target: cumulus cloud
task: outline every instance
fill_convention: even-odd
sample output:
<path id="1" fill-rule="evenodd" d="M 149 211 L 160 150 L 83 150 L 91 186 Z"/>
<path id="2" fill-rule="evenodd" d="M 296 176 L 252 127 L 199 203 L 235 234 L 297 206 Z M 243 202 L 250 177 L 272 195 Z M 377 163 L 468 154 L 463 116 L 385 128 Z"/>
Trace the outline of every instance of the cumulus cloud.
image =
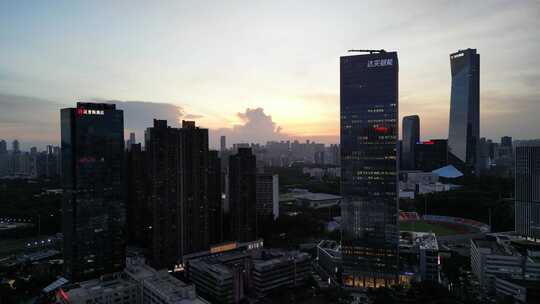
<path id="1" fill-rule="evenodd" d="M 287 138 L 287 134 L 283 133 L 283 129 L 274 122 L 271 116 L 266 114 L 262 107 L 252 109 L 248 108 L 243 112 L 236 113 L 242 124 L 235 125 L 231 128 L 221 128 L 210 131 L 210 140 L 213 146 L 216 147 L 219 140 L 220 136 L 225 135 L 227 138 L 228 145 L 235 143 L 247 142 L 264 143 L 271 140 L 283 140 Z"/>

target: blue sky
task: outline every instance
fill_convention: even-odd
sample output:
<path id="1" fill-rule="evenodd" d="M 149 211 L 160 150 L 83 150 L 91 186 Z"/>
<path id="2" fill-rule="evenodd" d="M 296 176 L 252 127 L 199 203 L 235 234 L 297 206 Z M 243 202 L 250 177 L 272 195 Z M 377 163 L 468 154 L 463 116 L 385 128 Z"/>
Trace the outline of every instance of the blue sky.
<path id="1" fill-rule="evenodd" d="M 381 48 L 398 51 L 400 66 L 400 115 L 420 114 L 423 138 L 445 138 L 447 134 L 450 88 L 449 53 L 466 48 L 477 48 L 481 56 L 481 135 L 494 138 L 509 135 L 519 138 L 539 138 L 540 88 L 539 53 L 540 3 L 534 1 L 403 1 L 271 1 L 2 1 L 0 6 L 0 138 L 19 137 L 23 142 L 58 141 L 58 107 L 73 105 L 75 100 L 99 100 L 142 101 L 156 103 L 151 115 L 170 114 L 169 105 L 177 106 L 179 118 L 195 118 L 200 125 L 210 128 L 214 138 L 224 133 L 236 141 L 259 141 L 284 138 L 310 138 L 337 143 L 339 127 L 339 58 L 349 48 Z M 39 109 L 40 113 L 28 114 L 27 107 Z"/>

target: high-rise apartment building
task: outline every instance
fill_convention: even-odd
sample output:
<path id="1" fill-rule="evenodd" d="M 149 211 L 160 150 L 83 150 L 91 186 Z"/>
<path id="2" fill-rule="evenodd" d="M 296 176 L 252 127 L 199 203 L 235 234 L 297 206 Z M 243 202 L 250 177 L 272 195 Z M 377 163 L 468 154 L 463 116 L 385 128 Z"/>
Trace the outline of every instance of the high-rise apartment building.
<path id="1" fill-rule="evenodd" d="M 182 121 L 182 128 L 170 128 L 165 120 L 154 120 L 154 126 L 146 131 L 146 150 L 148 162 L 147 166 L 149 182 L 149 200 L 151 219 L 151 238 L 150 263 L 157 268 L 171 268 L 179 262 L 184 254 L 200 251 L 208 248 L 210 235 L 209 225 L 208 158 L 208 129 L 197 128 L 194 121 Z"/>
<path id="2" fill-rule="evenodd" d="M 151 228 L 150 208 L 148 199 L 149 187 L 146 153 L 142 149 L 141 144 L 132 143 L 130 149 L 126 152 L 127 176 L 127 189 L 126 193 L 127 217 L 127 223 L 128 239 L 130 243 L 142 248 L 150 242 Z"/>
<path id="3" fill-rule="evenodd" d="M 268 219 L 273 220 L 279 218 L 279 177 L 277 174 L 263 173 L 259 173 L 256 178 L 257 178 L 256 184 L 257 214 L 257 222 L 258 226 Z"/>
<path id="4" fill-rule="evenodd" d="M 257 171 L 256 164 L 256 157 L 252 153 L 251 148 L 238 148 L 238 153 L 229 157 L 229 209 L 231 228 L 231 239 L 242 242 L 255 240 L 256 220 L 256 175 Z"/>
<path id="5" fill-rule="evenodd" d="M 76 108 L 66 108 L 61 110 L 61 140 L 63 201 L 62 205 L 64 245 L 64 260 L 65 276 L 73 282 L 97 277 L 103 274 L 122 270 L 125 262 L 125 211 L 122 187 L 123 181 L 123 161 L 124 145 L 123 110 L 117 110 L 114 104 L 78 103 Z"/>
<path id="6" fill-rule="evenodd" d="M 373 51 L 369 54 L 340 57 L 340 68 L 341 156 L 341 179 L 343 230 L 342 250 L 343 260 L 343 283 L 349 287 L 380 287 L 395 284 L 398 278 L 398 253 L 399 237 L 398 214 L 398 162 L 397 157 L 398 135 L 398 60 L 396 52 Z"/>
<path id="7" fill-rule="evenodd" d="M 420 140 L 420 120 L 418 115 L 413 115 L 409 116 L 404 116 L 402 126 L 403 137 L 401 151 L 402 159 L 401 157 L 402 162 L 401 167 L 406 170 L 415 170 L 415 149 L 416 145 Z"/>
<path id="8" fill-rule="evenodd" d="M 208 157 L 208 199 L 209 205 L 208 210 L 209 240 L 210 244 L 216 244 L 224 241 L 223 224 L 224 216 L 223 212 L 221 180 L 222 176 L 221 161 L 218 151 L 210 150 Z"/>
<path id="9" fill-rule="evenodd" d="M 515 228 L 517 233 L 530 238 L 540 239 L 540 146 L 520 146 L 516 147 L 515 160 Z"/>
<path id="10" fill-rule="evenodd" d="M 479 157 L 478 144 L 480 136 L 480 56 L 475 49 L 467 49 L 456 52 L 450 55 L 451 70 L 452 80 L 448 144 L 449 152 L 467 167 L 477 173 L 478 159 Z"/>

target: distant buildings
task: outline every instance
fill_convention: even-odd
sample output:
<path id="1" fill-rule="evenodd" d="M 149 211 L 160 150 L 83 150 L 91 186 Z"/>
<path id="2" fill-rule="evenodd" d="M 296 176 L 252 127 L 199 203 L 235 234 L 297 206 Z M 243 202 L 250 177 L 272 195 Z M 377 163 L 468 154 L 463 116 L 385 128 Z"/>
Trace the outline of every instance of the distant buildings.
<path id="1" fill-rule="evenodd" d="M 406 170 L 413 170 L 416 168 L 415 163 L 415 153 L 416 145 L 420 140 L 420 120 L 418 115 L 412 115 L 410 116 L 405 116 L 403 119 L 403 137 L 401 151 L 402 168 Z"/>
<path id="2" fill-rule="evenodd" d="M 123 166 L 124 148 L 123 129 L 123 112 L 111 104 L 99 104 L 78 102 L 76 108 L 66 108 L 61 110 L 62 170 L 63 201 L 62 205 L 64 244 L 64 258 L 65 276 L 73 282 L 97 277 L 103 274 L 122 270 L 124 266 L 126 237 L 125 232 L 125 208 L 123 194 L 124 171 Z"/>
<path id="3" fill-rule="evenodd" d="M 236 240 L 242 242 L 255 240 L 256 236 L 256 207 L 257 200 L 256 196 L 257 186 L 257 177 L 256 158 L 252 153 L 251 148 L 238 148 L 237 154 L 229 156 L 229 181 L 228 185 L 229 189 L 229 202 L 231 226 L 230 231 L 231 235 L 229 239 Z"/>
<path id="4" fill-rule="evenodd" d="M 135 133 L 131 132 L 129 136 L 129 138 L 126 142 L 126 148 L 128 151 L 130 150 L 132 145 L 136 144 L 136 140 Z"/>
<path id="5" fill-rule="evenodd" d="M 221 153 L 225 152 L 227 148 L 226 143 L 226 136 L 222 135 L 220 138 L 220 151 Z"/>
<path id="6" fill-rule="evenodd" d="M 396 284 L 398 277 L 398 246 L 399 242 L 398 211 L 398 162 L 397 157 L 398 137 L 398 60 L 396 52 L 375 51 L 365 55 L 345 56 L 340 58 L 341 159 L 341 174 L 343 233 L 342 240 L 343 268 L 343 282 L 348 287 L 381 287 Z"/>
<path id="7" fill-rule="evenodd" d="M 516 148 L 515 157 L 515 226 L 516 232 L 525 237 L 537 240 L 540 239 L 540 146 L 521 146 Z"/>
<path id="8" fill-rule="evenodd" d="M 449 151 L 471 170 L 477 172 L 478 160 L 478 144 L 480 136 L 480 56 L 475 49 L 467 49 L 456 52 L 450 55 L 451 72 L 452 78 L 449 128 L 448 147 Z"/>

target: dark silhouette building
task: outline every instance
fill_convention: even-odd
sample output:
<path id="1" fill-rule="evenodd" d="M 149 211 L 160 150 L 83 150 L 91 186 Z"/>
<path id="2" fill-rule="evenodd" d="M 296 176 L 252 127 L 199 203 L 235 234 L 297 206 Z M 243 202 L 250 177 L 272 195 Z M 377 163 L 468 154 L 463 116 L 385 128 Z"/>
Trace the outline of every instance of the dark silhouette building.
<path id="1" fill-rule="evenodd" d="M 151 225 L 150 210 L 148 198 L 149 185 L 148 178 L 146 153 L 142 149 L 141 144 L 130 143 L 130 149 L 126 151 L 127 155 L 126 159 L 127 167 L 127 190 L 126 197 L 128 237 L 130 243 L 139 247 L 144 247 L 149 243 L 152 230 L 150 229 Z"/>
<path id="2" fill-rule="evenodd" d="M 403 118 L 402 129 L 403 136 L 401 149 L 402 161 L 401 167 L 406 170 L 415 170 L 415 151 L 416 145 L 420 140 L 420 120 L 418 115 L 412 115 L 410 116 L 406 116 Z"/>
<path id="3" fill-rule="evenodd" d="M 145 136 L 145 145 L 148 162 L 147 166 L 149 182 L 149 203 L 151 222 L 150 262 L 156 268 L 172 268 L 180 261 L 183 255 L 208 249 L 210 238 L 209 223 L 208 162 L 208 130 L 197 127 L 193 121 L 182 121 L 182 128 L 174 128 L 167 126 L 167 120 L 154 120 L 154 126 L 147 129 Z"/>
<path id="4" fill-rule="evenodd" d="M 455 158 L 460 160 L 469 170 L 478 173 L 478 159 L 479 157 L 478 144 L 480 136 L 480 56 L 475 49 L 467 49 L 456 52 L 450 55 L 451 71 L 452 79 L 448 145 L 449 151 Z"/>
<path id="5" fill-rule="evenodd" d="M 540 146 L 521 146 L 516 147 L 515 158 L 515 228 L 516 232 L 523 236 L 536 239 L 540 239 Z"/>
<path id="6" fill-rule="evenodd" d="M 341 179 L 343 231 L 342 244 L 343 268 L 343 283 L 349 287 L 382 287 L 397 283 L 398 273 L 398 251 L 399 237 L 398 214 L 398 162 L 397 158 L 398 140 L 398 58 L 396 52 L 378 51 L 363 55 L 345 56 L 340 58 L 341 160 L 342 175 Z"/>
<path id="7" fill-rule="evenodd" d="M 208 222 L 209 226 L 209 238 L 210 244 L 216 244 L 224 241 L 223 221 L 224 219 L 222 200 L 221 179 L 222 174 L 221 169 L 221 160 L 219 156 L 219 152 L 213 150 L 209 151 L 208 162 L 208 190 L 209 212 L 209 218 Z"/>
<path id="8" fill-rule="evenodd" d="M 64 247 L 64 260 L 65 276 L 72 281 L 84 280 L 120 270 L 124 267 L 125 253 L 125 210 L 123 194 L 123 165 L 124 141 L 123 114 L 122 110 L 117 110 L 114 104 L 79 103 L 76 108 L 66 108 L 61 110 L 61 140 L 63 200 L 62 204 Z"/>
<path id="9" fill-rule="evenodd" d="M 501 146 L 506 147 L 512 148 L 512 137 L 508 136 L 504 136 L 502 137 L 501 138 Z"/>
<path id="10" fill-rule="evenodd" d="M 448 165 L 448 155 L 447 140 L 439 139 L 434 139 L 430 140 L 416 143 L 416 149 L 415 147 L 416 155 L 416 169 L 424 171 L 431 171 Z"/>
<path id="11" fill-rule="evenodd" d="M 230 239 L 243 242 L 255 240 L 256 236 L 256 177 L 257 173 L 256 162 L 256 157 L 252 153 L 251 148 L 238 148 L 238 153 L 229 157 L 229 211 L 231 228 L 230 231 L 231 234 Z"/>

